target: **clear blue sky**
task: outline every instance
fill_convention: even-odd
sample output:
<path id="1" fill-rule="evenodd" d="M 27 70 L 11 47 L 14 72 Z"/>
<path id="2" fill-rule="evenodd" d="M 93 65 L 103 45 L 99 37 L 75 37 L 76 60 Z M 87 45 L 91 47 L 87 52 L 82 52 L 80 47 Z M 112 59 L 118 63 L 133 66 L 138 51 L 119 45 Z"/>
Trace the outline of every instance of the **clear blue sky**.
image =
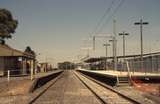
<path id="1" fill-rule="evenodd" d="M 40 56 L 38 56 L 41 60 L 48 59 L 56 61 L 60 61 L 76 59 L 77 55 L 85 55 L 86 53 L 85 51 L 80 49 L 80 48 L 85 46 L 84 43 L 92 43 L 90 42 L 84 42 L 82 38 L 89 38 L 95 27 L 107 8 L 108 8 L 113 0 L 0 0 L 0 7 L 5 8 L 11 11 L 13 15 L 19 22 L 18 28 L 16 29 L 16 33 L 14 34 L 12 39 L 7 40 L 7 43 L 17 49 L 24 50 L 26 46 L 30 46 L 38 53 L 40 53 Z M 144 21 L 148 21 L 150 25 L 144 26 L 144 33 L 143 31 L 144 39 L 144 49 L 145 53 L 150 52 L 160 51 L 160 46 L 159 48 L 160 40 L 160 5 L 160 0 L 125 0 L 114 16 L 116 20 L 116 31 L 117 33 L 125 31 L 131 34 L 127 37 L 127 41 L 126 54 L 133 54 L 140 53 L 140 44 L 139 40 L 140 35 L 138 26 L 134 26 L 134 22 L 139 21 L 142 16 Z M 104 47 L 101 45 L 104 43 L 104 39 L 102 40 L 99 39 L 96 43 L 97 43 L 95 52 L 91 52 L 92 55 L 97 56 L 104 56 Z M 104 33 L 113 34 L 112 23 L 113 18 L 111 18 L 99 33 Z M 117 7 L 121 0 L 115 0 L 113 7 L 109 13 L 108 12 L 106 16 L 102 22 L 103 25 L 110 15 L 111 16 L 115 8 Z M 118 42 L 118 55 L 122 55 L 122 37 L 117 36 Z M 111 47 L 109 50 L 109 55 L 111 55 Z"/>

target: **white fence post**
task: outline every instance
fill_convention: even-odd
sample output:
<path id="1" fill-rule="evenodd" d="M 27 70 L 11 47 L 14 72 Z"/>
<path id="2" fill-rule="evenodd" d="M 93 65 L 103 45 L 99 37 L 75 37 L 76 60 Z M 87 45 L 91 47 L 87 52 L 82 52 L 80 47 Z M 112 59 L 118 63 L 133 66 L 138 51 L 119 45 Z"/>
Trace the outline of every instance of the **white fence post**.
<path id="1" fill-rule="evenodd" d="M 29 62 L 31 63 L 31 79 L 32 81 L 34 77 L 33 74 L 34 66 L 33 65 L 33 61 Z"/>
<path id="2" fill-rule="evenodd" d="M 10 70 L 8 70 L 8 75 L 7 73 L 8 78 L 7 78 L 9 83 L 10 79 Z"/>
<path id="3" fill-rule="evenodd" d="M 131 75 L 129 65 L 127 60 L 126 63 L 128 73 L 129 79 L 131 79 Z"/>

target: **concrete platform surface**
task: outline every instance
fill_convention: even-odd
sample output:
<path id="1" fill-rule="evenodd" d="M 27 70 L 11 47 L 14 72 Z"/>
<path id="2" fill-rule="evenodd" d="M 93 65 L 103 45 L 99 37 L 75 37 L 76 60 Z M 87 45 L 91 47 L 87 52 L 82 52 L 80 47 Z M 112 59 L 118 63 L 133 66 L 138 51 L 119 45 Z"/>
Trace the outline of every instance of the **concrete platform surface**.
<path id="1" fill-rule="evenodd" d="M 77 69 L 79 70 L 91 72 L 95 73 L 104 74 L 110 76 L 114 76 L 117 77 L 115 76 L 122 77 L 127 77 L 129 73 L 128 72 L 124 72 L 111 70 L 93 70 L 81 69 Z M 160 77 L 160 72 L 158 73 L 150 73 L 136 72 L 132 73 L 134 72 L 130 72 L 131 76 L 140 76 L 145 77 L 143 76 L 154 77 Z"/>
<path id="2" fill-rule="evenodd" d="M 28 98 L 29 91 L 33 84 L 36 79 L 39 78 L 50 75 L 51 74 L 53 74 L 59 72 L 59 70 L 55 70 L 57 71 L 53 71 L 45 73 L 36 73 L 38 74 L 34 75 L 34 79 L 32 80 L 31 81 L 30 76 L 22 76 L 14 77 L 10 77 L 10 81 L 7 80 L 7 77 L 0 77 L 0 102 L 1 100 L 0 104 L 12 104 L 13 102 L 20 101 L 19 99 L 23 99 L 21 101 L 27 98 Z"/>

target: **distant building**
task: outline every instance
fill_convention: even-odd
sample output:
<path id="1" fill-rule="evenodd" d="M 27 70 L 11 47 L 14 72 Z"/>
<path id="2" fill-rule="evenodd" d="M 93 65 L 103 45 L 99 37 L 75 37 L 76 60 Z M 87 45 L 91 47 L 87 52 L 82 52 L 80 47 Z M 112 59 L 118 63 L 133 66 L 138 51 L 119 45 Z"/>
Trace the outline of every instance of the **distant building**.
<path id="1" fill-rule="evenodd" d="M 40 64 L 40 72 L 47 72 L 48 70 L 48 63 L 46 62 L 42 63 L 38 63 Z"/>
<path id="2" fill-rule="evenodd" d="M 0 44 L 0 76 L 2 76 L 6 75 L 8 70 L 10 70 L 10 74 L 12 75 L 27 74 L 31 73 L 30 72 L 32 68 L 34 72 L 35 66 L 35 55 L 30 54 L 26 52 L 24 52 L 14 49 L 9 46 L 5 44 L 4 45 Z"/>
<path id="3" fill-rule="evenodd" d="M 44 63 L 39 63 L 40 71 L 38 72 L 45 72 L 53 70 L 52 65 L 46 62 L 42 62 Z"/>
<path id="4" fill-rule="evenodd" d="M 66 62 L 58 63 L 58 67 L 59 69 L 63 69 L 67 70 L 70 69 L 74 69 L 75 68 L 75 64 L 67 61 Z"/>

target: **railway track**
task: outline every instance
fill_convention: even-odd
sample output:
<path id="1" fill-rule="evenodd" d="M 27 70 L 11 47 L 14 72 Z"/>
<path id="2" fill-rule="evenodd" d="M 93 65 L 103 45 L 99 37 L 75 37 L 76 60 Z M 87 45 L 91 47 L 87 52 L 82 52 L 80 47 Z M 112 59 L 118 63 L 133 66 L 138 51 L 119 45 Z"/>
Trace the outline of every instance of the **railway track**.
<path id="1" fill-rule="evenodd" d="M 43 91 L 43 93 L 38 96 L 30 103 L 28 104 L 104 104 L 106 103 L 102 103 L 98 98 L 99 97 L 95 97 L 95 93 L 94 95 L 89 88 L 87 88 L 85 84 L 81 82 L 77 76 L 72 72 L 74 71 L 66 71 L 61 74 L 63 74 L 61 78 L 59 79 L 47 89 L 48 90 Z"/>
<path id="2" fill-rule="evenodd" d="M 84 83 L 88 89 L 91 90 L 92 93 L 100 100 L 102 104 L 141 104 L 141 103 L 127 96 L 126 96 L 123 94 L 115 90 L 109 86 L 105 85 L 107 84 L 101 83 L 101 82 L 94 79 L 83 74 L 79 74 L 76 72 L 74 72 L 78 78 L 82 81 L 83 85 Z"/>
<path id="3" fill-rule="evenodd" d="M 28 101 L 28 104 L 32 104 L 36 102 L 36 100 L 40 97 L 49 89 L 51 88 L 49 87 L 52 87 L 58 80 L 62 78 L 62 77 L 63 71 L 62 74 L 61 74 L 52 80 L 48 83 L 46 84 L 49 84 L 45 86 L 44 84 L 45 87 L 39 90 L 42 90 L 38 92 L 39 93 L 35 95 L 33 94 L 34 95 L 31 99 L 31 100 Z M 36 93 L 37 93 L 37 92 L 36 91 Z"/>
<path id="4" fill-rule="evenodd" d="M 93 79 L 85 75 L 78 73 L 75 71 L 64 71 L 66 72 L 62 73 L 61 78 L 59 78 L 45 90 L 33 100 L 28 104 L 140 104 L 140 103 L 110 88 L 106 87 L 106 85 L 104 85 L 96 80 Z"/>
<path id="5" fill-rule="evenodd" d="M 96 92 L 83 81 L 77 74 L 75 74 L 82 83 L 92 92 L 101 103 L 102 104 L 108 104 L 105 102 L 106 101 L 102 99 Z"/>

